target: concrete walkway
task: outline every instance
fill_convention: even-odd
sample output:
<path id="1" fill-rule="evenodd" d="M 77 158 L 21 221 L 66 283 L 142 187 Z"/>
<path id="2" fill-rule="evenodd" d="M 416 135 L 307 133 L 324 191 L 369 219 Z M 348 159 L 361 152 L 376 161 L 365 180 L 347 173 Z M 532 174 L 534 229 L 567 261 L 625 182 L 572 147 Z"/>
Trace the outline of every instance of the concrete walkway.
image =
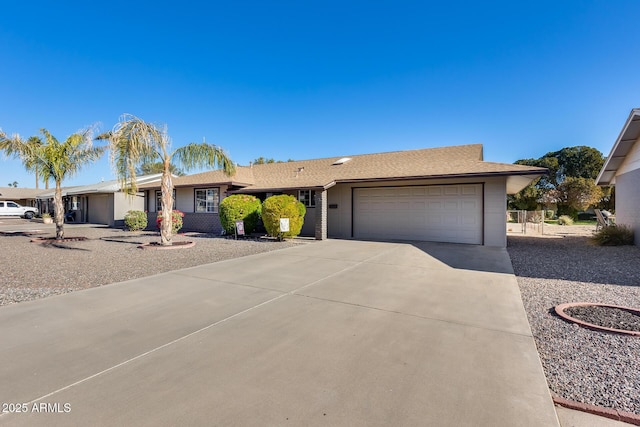
<path id="1" fill-rule="evenodd" d="M 558 422 L 506 250 L 492 248 L 430 243 L 418 244 L 328 240 L 54 297 L 0 308 L 0 403 L 25 405 L 1 408 L 15 413 L 0 414 L 1 425 L 116 425 L 155 426 L 168 425 L 275 426 L 287 425 L 412 426 L 558 426 Z"/>

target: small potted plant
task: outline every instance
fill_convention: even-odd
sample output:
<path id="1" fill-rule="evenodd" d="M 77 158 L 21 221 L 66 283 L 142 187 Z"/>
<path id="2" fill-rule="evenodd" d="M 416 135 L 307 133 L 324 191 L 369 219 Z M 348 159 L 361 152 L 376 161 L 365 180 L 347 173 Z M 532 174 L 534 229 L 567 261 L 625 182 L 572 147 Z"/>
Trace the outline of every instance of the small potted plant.
<path id="1" fill-rule="evenodd" d="M 41 216 L 43 220 L 43 223 L 48 224 L 54 223 L 53 222 L 53 218 L 52 220 L 51 214 L 47 213 L 43 213 Z"/>

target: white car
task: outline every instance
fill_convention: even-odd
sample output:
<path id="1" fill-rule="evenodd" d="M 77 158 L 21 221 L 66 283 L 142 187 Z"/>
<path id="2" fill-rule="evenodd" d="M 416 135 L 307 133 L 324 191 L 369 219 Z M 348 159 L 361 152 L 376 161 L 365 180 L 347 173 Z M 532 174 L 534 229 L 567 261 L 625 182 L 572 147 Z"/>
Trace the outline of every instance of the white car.
<path id="1" fill-rule="evenodd" d="M 22 206 L 15 202 L 11 201 L 0 201 L 0 216 L 18 216 L 23 217 L 27 219 L 30 219 L 39 213 L 38 208 L 34 207 L 28 207 Z"/>

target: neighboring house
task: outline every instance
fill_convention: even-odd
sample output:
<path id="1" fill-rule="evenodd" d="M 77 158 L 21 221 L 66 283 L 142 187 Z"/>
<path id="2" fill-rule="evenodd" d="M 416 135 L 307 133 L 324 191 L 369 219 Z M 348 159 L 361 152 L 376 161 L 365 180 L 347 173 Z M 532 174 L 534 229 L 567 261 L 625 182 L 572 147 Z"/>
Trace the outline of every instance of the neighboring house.
<path id="1" fill-rule="evenodd" d="M 120 181 L 112 180 L 89 185 L 62 188 L 63 199 L 65 206 L 65 213 L 70 215 L 69 219 L 75 222 L 101 224 L 118 227 L 124 225 L 124 216 L 128 210 L 144 210 L 144 194 L 140 192 L 135 195 L 131 196 L 122 191 Z M 37 196 L 43 207 L 49 207 L 49 212 L 53 212 L 53 199 L 55 190 L 51 189 Z M 139 185 L 161 180 L 161 174 L 155 174 L 138 177 L 137 181 Z"/>
<path id="2" fill-rule="evenodd" d="M 47 190 L 27 188 L 13 187 L 0 187 L 0 200 L 8 200 L 13 201 L 23 206 L 36 206 L 36 200 L 38 195 Z"/>
<path id="3" fill-rule="evenodd" d="M 418 240 L 475 244 L 502 247 L 506 247 L 506 195 L 516 193 L 536 178 L 546 173 L 546 169 L 521 165 L 484 162 L 482 144 L 360 155 L 237 167 L 236 175 L 229 177 L 219 170 L 175 178 L 175 208 L 185 212 L 184 229 L 221 233 L 218 208 L 221 199 L 232 194 L 254 194 L 263 200 L 272 194 L 292 194 L 308 207 L 302 234 L 321 239 L 329 237 L 381 240 Z M 151 224 L 161 204 L 159 183 L 142 185 Z"/>
<path id="4" fill-rule="evenodd" d="M 615 186 L 615 207 L 616 223 L 630 226 L 634 231 L 636 245 L 640 245 L 640 185 L 640 145 L 638 141 L 640 137 L 640 109 L 633 109 L 623 127 L 596 180 L 597 184 L 603 186 Z"/>

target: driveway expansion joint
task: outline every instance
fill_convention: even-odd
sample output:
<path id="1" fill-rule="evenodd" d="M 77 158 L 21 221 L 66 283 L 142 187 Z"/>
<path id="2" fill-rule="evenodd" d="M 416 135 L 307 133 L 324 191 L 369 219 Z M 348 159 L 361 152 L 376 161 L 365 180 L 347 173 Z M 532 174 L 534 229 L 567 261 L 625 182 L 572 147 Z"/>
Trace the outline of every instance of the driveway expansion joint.
<path id="1" fill-rule="evenodd" d="M 355 263 L 319 279 L 290 291 L 281 294 L 255 305 L 240 311 L 175 339 L 166 343 L 146 351 L 98 372 L 34 399 L 28 402 L 29 406 L 84 383 L 129 364 L 130 363 L 141 359 L 158 351 L 168 347 L 235 318 L 285 297 L 290 296 L 303 289 L 310 287 L 327 279 L 338 275 L 355 267 L 364 263 L 370 259 L 379 256 L 384 255 L 396 248 L 394 247 L 381 253 Z M 161 273 L 168 275 L 176 273 L 175 271 L 165 273 Z M 0 419 L 5 414 L 0 413 Z"/>
<path id="2" fill-rule="evenodd" d="M 456 322 L 450 320 L 413 314 L 366 305 L 335 300 L 319 297 L 297 293 L 294 290 L 294 296 L 297 296 L 312 299 L 328 302 L 346 305 L 361 308 L 379 311 L 387 313 L 427 320 L 435 321 L 464 327 L 469 327 L 482 330 L 509 334 L 522 337 L 533 338 L 532 333 L 526 334 L 503 330 L 503 329 L 490 328 L 463 322 Z"/>

